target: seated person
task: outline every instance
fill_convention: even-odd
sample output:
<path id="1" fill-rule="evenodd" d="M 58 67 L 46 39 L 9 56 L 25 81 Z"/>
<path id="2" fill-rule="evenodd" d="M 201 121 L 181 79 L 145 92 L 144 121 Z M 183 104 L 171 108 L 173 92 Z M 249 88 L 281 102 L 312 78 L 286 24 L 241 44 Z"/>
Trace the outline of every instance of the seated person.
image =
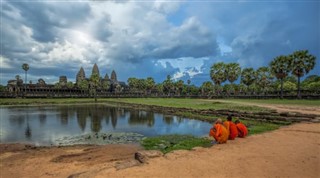
<path id="1" fill-rule="evenodd" d="M 222 143 L 226 143 L 228 139 L 229 134 L 228 133 L 227 129 L 223 126 L 222 121 L 221 119 L 217 119 L 217 120 L 213 126 L 210 130 L 209 136 L 210 136 L 214 137 L 216 141 L 220 144 Z"/>
<path id="2" fill-rule="evenodd" d="M 246 126 L 243 124 L 239 122 L 241 121 L 237 120 L 236 119 L 235 123 L 238 130 L 238 136 L 242 138 L 245 138 L 243 137 L 247 136 L 248 132 L 248 130 Z"/>
<path id="3" fill-rule="evenodd" d="M 232 117 L 230 115 L 227 117 L 227 121 L 224 122 L 224 126 L 226 127 L 228 132 L 229 132 L 229 140 L 234 140 L 238 135 L 238 130 L 235 124 L 235 123 L 232 122 Z"/>

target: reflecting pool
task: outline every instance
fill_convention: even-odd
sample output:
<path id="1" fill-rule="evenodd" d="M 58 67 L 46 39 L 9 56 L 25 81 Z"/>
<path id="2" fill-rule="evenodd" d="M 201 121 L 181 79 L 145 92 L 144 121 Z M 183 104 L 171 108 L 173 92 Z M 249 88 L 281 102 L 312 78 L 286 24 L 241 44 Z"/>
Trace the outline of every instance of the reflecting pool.
<path id="1" fill-rule="evenodd" d="M 39 106 L 16 106 L 0 107 L 1 124 L 0 127 L 0 139 L 1 143 L 17 142 L 24 143 L 33 143 L 37 145 L 44 145 L 57 144 L 57 140 L 66 137 L 95 133 L 136 133 L 147 137 L 170 134 L 190 134 L 196 136 L 206 136 L 212 124 L 206 122 L 158 113 L 147 111 L 130 109 L 124 108 L 112 107 L 100 104 L 92 104 L 90 105 L 61 105 Z"/>

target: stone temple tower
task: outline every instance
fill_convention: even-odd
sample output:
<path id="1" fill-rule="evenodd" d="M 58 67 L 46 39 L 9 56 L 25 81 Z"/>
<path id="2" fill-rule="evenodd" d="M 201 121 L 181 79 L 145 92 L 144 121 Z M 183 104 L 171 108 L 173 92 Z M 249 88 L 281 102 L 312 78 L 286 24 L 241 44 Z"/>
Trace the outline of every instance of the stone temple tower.
<path id="1" fill-rule="evenodd" d="M 84 80 L 85 80 L 85 73 L 83 68 L 82 66 L 76 76 L 76 83 L 78 83 Z"/>
<path id="2" fill-rule="evenodd" d="M 92 74 L 97 73 L 100 78 L 100 76 L 99 69 L 96 63 L 95 63 L 92 70 Z"/>
<path id="3" fill-rule="evenodd" d="M 111 81 L 113 82 L 117 82 L 117 76 L 115 71 L 113 70 L 111 74 Z"/>

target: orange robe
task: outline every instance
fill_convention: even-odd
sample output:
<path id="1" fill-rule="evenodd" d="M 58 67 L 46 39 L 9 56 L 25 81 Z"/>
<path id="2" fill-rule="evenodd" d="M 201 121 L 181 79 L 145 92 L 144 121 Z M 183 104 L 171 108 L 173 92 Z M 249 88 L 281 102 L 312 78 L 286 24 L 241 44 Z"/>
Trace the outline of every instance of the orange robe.
<path id="1" fill-rule="evenodd" d="M 213 128 L 210 129 L 210 131 L 209 135 L 214 137 L 217 142 L 221 144 L 222 143 L 226 143 L 228 139 L 228 137 L 229 135 L 227 130 L 223 125 L 219 124 L 214 124 Z"/>
<path id="2" fill-rule="evenodd" d="M 238 130 L 236 125 L 231 121 L 225 121 L 224 124 L 227 129 L 229 132 L 229 140 L 234 140 L 238 135 Z"/>
<path id="3" fill-rule="evenodd" d="M 247 128 L 244 124 L 240 123 L 236 124 L 236 125 L 239 132 L 238 136 L 242 138 L 246 136 L 247 136 L 248 132 Z"/>

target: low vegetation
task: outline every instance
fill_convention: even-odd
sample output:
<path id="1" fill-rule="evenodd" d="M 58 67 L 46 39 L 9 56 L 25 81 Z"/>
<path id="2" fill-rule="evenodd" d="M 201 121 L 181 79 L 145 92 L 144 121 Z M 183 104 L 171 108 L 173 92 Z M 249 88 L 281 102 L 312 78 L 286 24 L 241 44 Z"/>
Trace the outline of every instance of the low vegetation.
<path id="1" fill-rule="evenodd" d="M 163 136 L 146 138 L 141 141 L 141 145 L 144 146 L 145 149 L 150 150 L 159 150 L 164 153 L 167 153 L 174 150 L 190 150 L 195 147 L 200 146 L 205 147 L 209 147 L 212 145 L 210 140 L 207 138 L 199 138 L 189 135 L 165 135 Z"/>

